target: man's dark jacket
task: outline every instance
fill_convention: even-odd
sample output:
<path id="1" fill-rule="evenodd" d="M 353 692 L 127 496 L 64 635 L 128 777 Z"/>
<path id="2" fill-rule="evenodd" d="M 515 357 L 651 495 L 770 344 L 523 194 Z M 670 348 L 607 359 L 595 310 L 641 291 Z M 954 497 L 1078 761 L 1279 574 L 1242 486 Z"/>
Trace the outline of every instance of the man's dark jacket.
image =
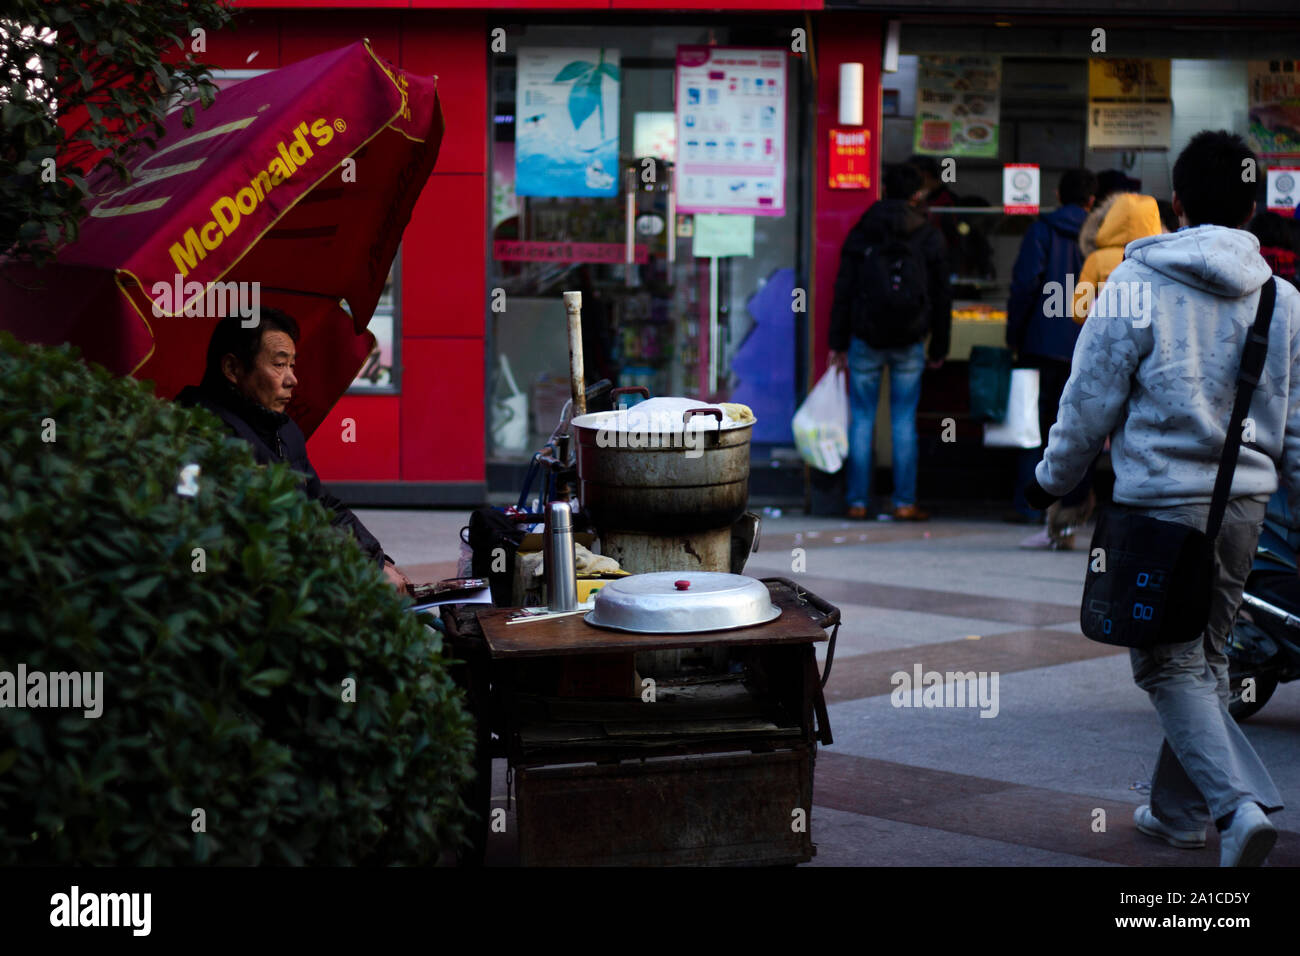
<path id="1" fill-rule="evenodd" d="M 1022 242 L 1013 270 L 1008 308 L 1007 346 L 1023 355 L 1039 356 L 1070 362 L 1081 327 L 1072 318 L 1072 298 L 1067 289 L 1067 276 L 1073 275 L 1077 283 L 1083 262 L 1083 255 L 1078 243 L 1079 234 L 1088 212 L 1080 205 L 1067 204 L 1041 217 L 1030 226 Z M 1061 289 L 1054 295 L 1044 287 L 1049 282 L 1060 283 Z"/>
<path id="2" fill-rule="evenodd" d="M 382 565 L 387 558 L 379 542 L 338 498 L 326 492 L 307 456 L 305 435 L 287 414 L 272 411 L 257 403 L 249 401 L 228 384 L 208 385 L 186 387 L 176 399 L 180 404 L 205 408 L 223 421 L 233 435 L 251 444 L 256 462 L 263 465 L 286 461 L 292 469 L 304 476 L 303 488 L 309 498 L 320 501 L 331 513 L 333 526 L 349 531 L 355 537 L 363 552 Z"/>
<path id="3" fill-rule="evenodd" d="M 884 243 L 893 237 L 900 237 L 910 245 L 918 259 L 924 263 L 927 279 L 928 328 L 930 332 L 929 357 L 936 361 L 946 357 L 950 341 L 952 296 L 948 270 L 949 264 L 947 247 L 940 232 L 927 222 L 926 217 L 906 200 L 884 199 L 870 206 L 849 233 L 843 245 L 831 313 L 829 344 L 832 350 L 842 352 L 848 350 L 851 337 L 865 338 L 862 328 L 856 328 L 853 305 L 860 264 L 867 249 Z"/>

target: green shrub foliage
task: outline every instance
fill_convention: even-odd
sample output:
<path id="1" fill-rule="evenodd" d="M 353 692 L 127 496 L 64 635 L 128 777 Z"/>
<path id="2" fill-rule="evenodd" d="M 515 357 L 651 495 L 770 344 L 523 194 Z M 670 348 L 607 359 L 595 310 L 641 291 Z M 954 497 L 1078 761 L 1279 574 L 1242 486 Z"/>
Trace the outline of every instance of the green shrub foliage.
<path id="1" fill-rule="evenodd" d="M 0 672 L 102 672 L 102 714 L 92 719 L 78 709 L 0 707 L 0 864 L 420 864 L 462 843 L 466 807 L 458 794 L 472 771 L 473 727 L 447 671 L 439 637 L 417 621 L 352 539 L 330 526 L 325 509 L 305 497 L 288 466 L 258 467 L 245 444 L 226 436 L 215 417 L 154 398 L 147 386 L 82 364 L 73 350 L 24 346 L 0 335 L 0 627 Z M 182 467 L 200 465 L 196 498 L 176 493 Z M 346 680 L 355 681 L 355 702 L 345 701 Z"/>

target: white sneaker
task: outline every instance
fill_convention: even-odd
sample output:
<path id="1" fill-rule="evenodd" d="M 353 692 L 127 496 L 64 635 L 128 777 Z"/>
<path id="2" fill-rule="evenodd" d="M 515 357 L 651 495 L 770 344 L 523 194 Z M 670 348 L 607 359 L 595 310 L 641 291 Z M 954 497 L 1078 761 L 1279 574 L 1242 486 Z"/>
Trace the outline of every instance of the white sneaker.
<path id="1" fill-rule="evenodd" d="M 1166 825 L 1153 815 L 1149 805 L 1141 805 L 1135 809 L 1134 820 L 1138 830 L 1143 833 L 1163 840 L 1174 847 L 1192 849 L 1201 848 L 1206 845 L 1206 832 L 1204 828 L 1197 830 L 1176 830 Z"/>
<path id="2" fill-rule="evenodd" d="M 1277 840 L 1277 830 L 1257 803 L 1247 802 L 1236 808 L 1231 825 L 1220 834 L 1221 856 L 1220 867 L 1256 867 L 1261 865 Z"/>
<path id="3" fill-rule="evenodd" d="M 1046 550 L 1063 551 L 1073 550 L 1074 542 L 1073 529 L 1066 528 L 1064 534 L 1054 535 L 1049 528 L 1043 526 L 1041 530 L 1030 536 L 1023 539 L 1019 544 L 1019 548 L 1030 550 Z"/>

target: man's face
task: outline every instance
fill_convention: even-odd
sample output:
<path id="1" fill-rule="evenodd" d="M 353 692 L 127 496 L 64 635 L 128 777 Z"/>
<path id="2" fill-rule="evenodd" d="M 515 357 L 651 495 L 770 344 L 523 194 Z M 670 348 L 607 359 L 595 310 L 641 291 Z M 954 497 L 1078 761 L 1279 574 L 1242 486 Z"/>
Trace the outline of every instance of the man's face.
<path id="1" fill-rule="evenodd" d="M 242 369 L 232 355 L 227 355 L 223 363 L 225 375 L 245 398 L 275 412 L 284 412 L 292 396 L 292 391 L 297 382 L 294 370 L 296 350 L 293 340 L 287 333 L 276 330 L 267 330 L 262 334 L 260 351 L 250 369 Z"/>

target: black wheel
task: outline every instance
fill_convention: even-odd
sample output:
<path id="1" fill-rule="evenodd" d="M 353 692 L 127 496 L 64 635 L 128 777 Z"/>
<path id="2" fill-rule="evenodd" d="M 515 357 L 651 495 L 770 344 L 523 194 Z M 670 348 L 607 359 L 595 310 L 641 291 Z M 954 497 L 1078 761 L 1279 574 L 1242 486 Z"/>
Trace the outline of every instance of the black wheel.
<path id="1" fill-rule="evenodd" d="M 1245 721 L 1261 709 L 1268 701 L 1278 685 L 1278 678 L 1271 672 L 1254 669 L 1232 670 L 1229 675 L 1230 681 L 1229 711 L 1232 717 L 1239 722 Z M 1253 700 L 1243 700 L 1247 680 L 1254 680 Z"/>

